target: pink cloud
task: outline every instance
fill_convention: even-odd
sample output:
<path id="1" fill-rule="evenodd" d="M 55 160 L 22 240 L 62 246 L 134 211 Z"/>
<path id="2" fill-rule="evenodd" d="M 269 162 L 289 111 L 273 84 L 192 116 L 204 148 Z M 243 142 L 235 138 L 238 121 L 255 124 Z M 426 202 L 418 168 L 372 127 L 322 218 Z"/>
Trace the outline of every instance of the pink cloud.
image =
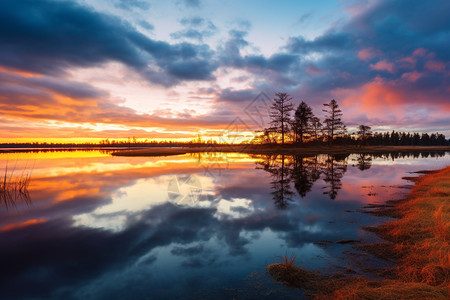
<path id="1" fill-rule="evenodd" d="M 424 56 L 426 54 L 426 50 L 423 48 L 420 48 L 416 49 L 413 53 L 414 56 Z"/>
<path id="2" fill-rule="evenodd" d="M 421 78 L 423 75 L 424 74 L 414 71 L 412 72 L 404 73 L 402 76 L 402 78 L 408 80 L 410 82 L 414 82 Z"/>
<path id="3" fill-rule="evenodd" d="M 307 73 L 313 75 L 321 75 L 323 73 L 319 68 L 314 65 L 309 65 L 306 70 Z"/>
<path id="4" fill-rule="evenodd" d="M 443 62 L 441 62 L 432 60 L 427 62 L 426 62 L 425 66 L 427 69 L 435 71 L 440 72 L 444 70 L 445 70 L 446 66 L 447 65 Z"/>
<path id="5" fill-rule="evenodd" d="M 394 66 L 392 63 L 385 61 L 387 60 L 384 60 L 380 61 L 375 64 L 370 64 L 370 67 L 375 70 L 382 71 L 387 71 L 391 73 L 393 73 Z"/>
<path id="6" fill-rule="evenodd" d="M 407 56 L 409 57 L 405 57 L 398 60 L 399 63 L 406 63 L 410 67 L 414 68 L 417 62 L 417 59 L 413 56 Z"/>
<path id="7" fill-rule="evenodd" d="M 423 118 L 423 115 L 416 115 L 420 111 L 426 111 L 438 120 L 450 112 L 450 105 L 446 99 L 446 95 L 432 94 L 429 91 L 416 89 L 412 83 L 425 74 L 417 72 L 404 73 L 401 79 L 391 81 L 378 77 L 371 81 L 357 88 L 347 89 L 337 89 L 333 90 L 333 94 L 342 101 L 345 111 L 347 112 L 346 117 L 350 120 L 359 120 L 362 114 L 370 120 L 375 121 L 380 124 L 384 124 L 408 126 L 415 117 Z M 431 96 L 435 101 L 429 102 Z"/>
<path id="8" fill-rule="evenodd" d="M 358 58 L 366 61 L 376 56 L 376 51 L 370 48 L 364 48 L 358 52 Z"/>

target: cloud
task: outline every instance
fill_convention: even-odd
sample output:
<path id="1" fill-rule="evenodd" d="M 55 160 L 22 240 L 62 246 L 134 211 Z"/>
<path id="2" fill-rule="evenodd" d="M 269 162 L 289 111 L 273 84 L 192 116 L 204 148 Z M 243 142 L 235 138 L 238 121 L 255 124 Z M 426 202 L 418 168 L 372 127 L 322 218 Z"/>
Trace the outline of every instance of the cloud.
<path id="1" fill-rule="evenodd" d="M 370 67 L 375 70 L 380 71 L 386 71 L 392 73 L 393 73 L 394 65 L 391 63 L 386 61 L 386 60 L 382 60 L 374 64 L 370 64 Z"/>
<path id="2" fill-rule="evenodd" d="M 197 16 L 198 17 L 185 18 L 181 19 L 180 23 L 185 27 L 185 29 L 175 32 L 170 35 L 173 39 L 182 39 L 184 38 L 198 41 L 199 42 L 203 42 L 204 38 L 212 36 L 217 32 L 217 28 L 212 22 L 205 19 Z"/>
<path id="3" fill-rule="evenodd" d="M 186 7 L 193 8 L 199 8 L 201 4 L 201 0 L 181 0 L 181 1 Z"/>
<path id="4" fill-rule="evenodd" d="M 401 124 L 400 120 L 407 122 L 416 115 L 415 111 L 426 109 L 430 115 L 440 118 L 439 110 L 448 111 L 447 87 L 450 83 L 448 64 L 449 52 L 444 49 L 443 37 L 450 36 L 450 22 L 441 9 L 436 13 L 434 7 L 450 8 L 448 1 L 435 0 L 430 3 L 397 0 L 374 2 L 359 8 L 346 22 L 337 24 L 321 35 L 310 41 L 301 36 L 289 38 L 285 48 L 287 52 L 299 56 L 299 63 L 293 67 L 298 71 L 293 72 L 301 83 L 298 89 L 290 91 L 295 97 L 307 99 L 316 108 L 328 99 L 334 98 L 361 109 L 351 109 L 351 115 L 344 113 L 344 118 L 353 119 L 361 117 L 370 110 L 369 116 L 375 121 L 375 111 L 381 112 L 386 105 L 398 113 L 397 117 L 379 114 L 379 118 Z"/>
<path id="5" fill-rule="evenodd" d="M 150 23 L 144 20 L 140 20 L 142 21 L 138 21 L 138 24 L 144 28 L 151 31 L 154 30 L 154 25 L 153 25 Z"/>
<path id="6" fill-rule="evenodd" d="M 114 2 L 114 6 L 118 7 L 118 8 L 126 10 L 130 10 L 136 8 L 143 10 L 146 10 L 150 8 L 151 4 L 148 2 L 144 0 L 115 0 Z"/>
<path id="7" fill-rule="evenodd" d="M 200 15 L 181 19 L 180 24 L 185 27 L 171 35 L 178 43 L 155 40 L 141 33 L 129 23 L 117 17 L 74 2 L 37 1 L 27 0 L 19 1 L 5 0 L 0 2 L 0 92 L 0 111 L 10 117 L 35 120 L 120 124 L 127 126 L 182 128 L 196 131 L 195 126 L 218 128 L 230 123 L 239 111 L 239 103 L 252 99 L 260 92 L 286 91 L 294 96 L 295 101 L 304 100 L 310 103 L 316 111 L 326 101 L 334 97 L 341 103 L 351 103 L 360 109 L 352 108 L 348 114 L 344 113 L 344 119 L 371 121 L 376 117 L 364 110 L 369 109 L 377 110 L 387 103 L 400 111 L 405 121 L 417 116 L 415 111 L 427 110 L 430 118 L 442 119 L 438 111 L 448 111 L 448 87 L 450 83 L 450 56 L 446 42 L 450 36 L 450 21 L 446 14 L 450 7 L 449 1 L 414 2 L 402 0 L 368 2 L 352 8 L 348 19 L 332 25 L 327 31 L 313 39 L 297 36 L 290 37 L 284 46 L 270 55 L 262 55 L 249 38 L 250 23 L 245 20 L 237 20 L 225 39 L 214 49 L 204 43 L 205 39 L 220 31 L 214 23 Z M 106 91 L 85 83 L 69 80 L 68 74 L 70 70 L 103 65 L 110 62 L 119 62 L 152 84 L 169 87 L 203 80 L 205 89 L 210 89 L 208 95 L 197 97 L 197 101 L 211 99 L 217 103 L 207 115 L 195 118 L 191 112 L 165 117 L 161 114 L 142 114 L 119 103 Z M 246 85 L 234 86 L 235 82 L 225 85 L 215 77 L 227 72 L 242 72 L 248 79 Z M 144 9 L 147 2 L 136 0 L 125 2 L 121 0 L 114 2 L 125 9 Z M 181 1 L 180 4 L 195 8 L 201 5 L 200 1 Z M 148 30 L 154 30 L 152 23 L 142 20 L 137 25 Z M 306 14 L 299 19 L 308 19 L 310 15 Z M 386 116 L 386 120 L 393 120 L 394 116 Z"/>
<path id="8" fill-rule="evenodd" d="M 3 46 L 0 50 L 0 64 L 7 67 L 44 74 L 48 74 L 62 76 L 69 67 L 87 67 L 113 61 L 118 61 L 132 68 L 152 82 L 168 86 L 176 84 L 184 80 L 210 80 L 214 78 L 212 74 L 216 67 L 212 58 L 212 52 L 207 45 L 195 45 L 187 43 L 171 44 L 165 42 L 153 40 L 139 32 L 129 24 L 113 16 L 98 12 L 74 2 L 64 1 L 55 5 L 54 1 L 46 0 L 37 2 L 29 0 L 19 1 L 5 0 L 0 3 L 0 37 Z M 162 79 L 158 81 L 155 71 Z M 194 68 L 201 65 L 200 69 Z"/>

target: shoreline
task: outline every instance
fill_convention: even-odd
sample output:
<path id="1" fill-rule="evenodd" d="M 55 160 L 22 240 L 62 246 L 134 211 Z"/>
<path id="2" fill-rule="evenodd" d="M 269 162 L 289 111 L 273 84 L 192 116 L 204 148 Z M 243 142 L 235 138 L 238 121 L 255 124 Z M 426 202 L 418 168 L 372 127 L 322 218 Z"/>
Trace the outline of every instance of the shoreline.
<path id="1" fill-rule="evenodd" d="M 281 146 L 281 145 L 266 146 L 244 145 L 230 145 L 218 146 L 213 145 L 205 147 L 170 147 L 152 148 L 123 150 L 111 153 L 114 156 L 162 156 L 181 155 L 191 153 L 201 153 L 214 152 L 233 153 L 256 154 L 306 155 L 325 154 L 362 154 L 398 152 L 446 152 L 450 151 L 450 146 L 360 146 L 318 146 L 298 147 L 290 145 Z"/>
<path id="2" fill-rule="evenodd" d="M 320 299 L 449 299 L 450 275 L 450 165 L 443 169 L 433 172 L 421 172 L 426 174 L 415 179 L 415 184 L 410 193 L 403 200 L 387 201 L 388 206 L 377 210 L 368 212 L 378 216 L 389 216 L 397 219 L 374 227 L 368 227 L 364 229 L 375 233 L 385 241 L 380 243 L 363 245 L 358 248 L 379 258 L 396 262 L 393 267 L 378 270 L 381 280 L 372 280 L 362 276 L 340 273 L 332 275 L 323 275 L 291 265 L 279 263 L 271 264 L 266 268 L 274 279 L 292 287 L 303 289 L 306 295 Z"/>

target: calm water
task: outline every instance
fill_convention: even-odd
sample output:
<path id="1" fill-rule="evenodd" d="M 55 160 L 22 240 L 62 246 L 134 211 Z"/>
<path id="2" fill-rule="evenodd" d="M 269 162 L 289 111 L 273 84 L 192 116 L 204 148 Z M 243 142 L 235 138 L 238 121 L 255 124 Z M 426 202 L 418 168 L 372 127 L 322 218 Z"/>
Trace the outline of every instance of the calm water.
<path id="1" fill-rule="evenodd" d="M 32 170 L 28 199 L 20 197 L 13 202 L 0 203 L 0 298 L 65 299 L 230 299 L 252 299 L 301 298 L 301 292 L 276 284 L 264 271 L 267 264 L 281 261 L 277 256 L 297 254 L 296 265 L 328 273 L 348 267 L 360 272 L 365 272 L 347 256 L 352 245 L 330 243 L 344 239 L 372 241 L 377 237 L 361 229 L 362 226 L 378 224 L 384 220 L 357 211 L 365 206 L 399 198 L 406 194 L 411 183 L 400 178 L 415 175 L 408 172 L 441 168 L 450 164 L 450 155 L 428 153 L 402 157 L 357 155 L 334 157 L 323 155 L 311 157 L 271 156 L 253 156 L 237 154 L 200 154 L 158 158 L 114 157 L 99 151 L 16 153 L 0 154 L 0 171 L 4 174 L 5 165 L 17 175 Z M 366 265 L 383 263 L 367 256 Z"/>

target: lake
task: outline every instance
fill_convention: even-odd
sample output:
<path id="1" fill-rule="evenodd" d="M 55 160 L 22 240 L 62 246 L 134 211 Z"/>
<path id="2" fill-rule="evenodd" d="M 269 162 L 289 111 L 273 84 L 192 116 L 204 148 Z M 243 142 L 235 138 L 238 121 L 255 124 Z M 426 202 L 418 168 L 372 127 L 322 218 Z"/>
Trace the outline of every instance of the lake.
<path id="1" fill-rule="evenodd" d="M 375 235 L 362 229 L 363 226 L 379 224 L 389 219 L 366 214 L 363 210 L 406 195 L 413 184 L 401 177 L 416 176 L 415 171 L 438 169 L 450 164 L 450 153 L 429 153 L 337 156 L 319 155 L 309 157 L 248 155 L 235 153 L 203 153 L 163 157 L 112 157 L 108 151 L 41 151 L 0 154 L 0 174 L 8 173 L 19 177 L 32 172 L 27 196 L 7 200 L 3 197 L 0 206 L 0 299 L 233 299 L 302 299 L 301 291 L 275 283 L 265 271 L 267 264 L 281 261 L 280 257 L 296 255 L 295 264 L 301 267 L 326 273 L 347 270 L 361 274 L 367 274 L 367 267 L 387 264 L 352 247 L 360 242 L 378 241 Z"/>

